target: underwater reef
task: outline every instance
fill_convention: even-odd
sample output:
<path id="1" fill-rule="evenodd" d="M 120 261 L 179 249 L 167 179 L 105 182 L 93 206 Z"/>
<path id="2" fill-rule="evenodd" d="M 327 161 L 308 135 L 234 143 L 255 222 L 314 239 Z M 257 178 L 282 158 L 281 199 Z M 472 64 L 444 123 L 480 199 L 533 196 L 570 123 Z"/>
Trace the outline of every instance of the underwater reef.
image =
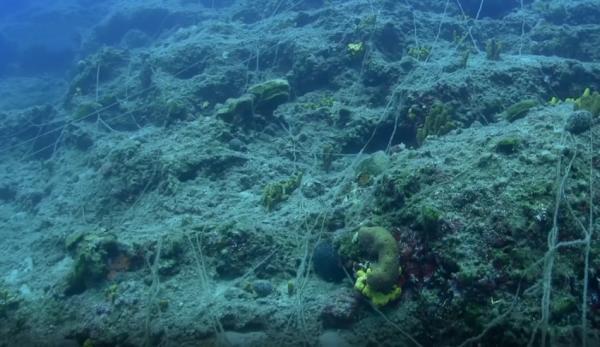
<path id="1" fill-rule="evenodd" d="M 162 2 L 110 0 L 8 5 L 0 20 L 0 346 L 600 346 L 600 140 L 600 11 L 598 0 L 456 0 L 214 0 Z M 61 22 L 39 38 L 33 35 L 54 18 Z"/>

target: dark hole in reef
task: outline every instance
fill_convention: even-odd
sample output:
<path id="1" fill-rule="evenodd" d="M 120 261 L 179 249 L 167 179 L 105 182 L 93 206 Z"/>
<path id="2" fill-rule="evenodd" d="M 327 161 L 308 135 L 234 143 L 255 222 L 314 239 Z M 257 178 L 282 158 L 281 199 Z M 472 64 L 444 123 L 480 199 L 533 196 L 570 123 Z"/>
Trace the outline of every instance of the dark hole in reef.
<path id="1" fill-rule="evenodd" d="M 389 122 L 383 123 L 378 127 L 365 132 L 363 137 L 353 139 L 345 144 L 342 149 L 342 152 L 346 154 L 359 152 L 366 145 L 365 152 L 370 153 L 388 149 L 388 145 L 395 146 L 402 143 L 408 147 L 414 147 L 418 146 L 416 138 L 416 132 L 414 126 L 409 124 L 394 124 L 394 119 Z M 376 132 L 368 145 L 367 142 L 374 130 Z M 394 126 L 397 129 L 394 131 Z"/>
<path id="2" fill-rule="evenodd" d="M 490 17 L 488 18 L 498 19 L 502 18 L 512 11 L 519 9 L 521 5 L 519 0 L 489 0 L 484 2 L 479 14 L 479 18 Z M 462 0 L 461 3 L 463 9 L 468 16 L 474 18 L 477 16 L 481 4 L 481 0 Z M 523 6 L 527 5 L 533 2 L 533 0 L 523 0 Z"/>
<path id="3" fill-rule="evenodd" d="M 182 182 L 190 181 L 196 179 L 198 176 L 199 171 L 201 167 L 201 163 L 198 163 L 194 165 L 190 165 L 177 174 L 177 178 Z"/>
<path id="4" fill-rule="evenodd" d="M 11 186 L 7 184 L 0 186 L 0 200 L 5 202 L 14 200 L 16 196 L 17 191 Z"/>
<path id="5" fill-rule="evenodd" d="M 391 23 L 387 23 L 375 33 L 375 43 L 380 50 L 387 56 L 390 57 L 397 58 L 401 57 L 403 52 L 405 48 L 403 44 L 400 44 L 403 40 L 401 31 Z"/>

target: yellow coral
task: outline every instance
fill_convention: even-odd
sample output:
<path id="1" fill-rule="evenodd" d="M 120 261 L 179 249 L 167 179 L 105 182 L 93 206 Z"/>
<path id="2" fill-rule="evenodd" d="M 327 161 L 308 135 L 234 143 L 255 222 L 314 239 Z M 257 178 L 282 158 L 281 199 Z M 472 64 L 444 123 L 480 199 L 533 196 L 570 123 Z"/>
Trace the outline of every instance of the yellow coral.
<path id="1" fill-rule="evenodd" d="M 571 103 L 575 104 L 576 107 L 581 107 L 584 100 L 590 98 L 592 95 L 591 89 L 586 87 L 583 93 L 580 97 L 576 98 L 573 97 L 565 98 L 564 101 L 554 96 L 550 99 L 548 103 L 553 106 L 557 105 L 563 102 L 567 103 Z"/>
<path id="2" fill-rule="evenodd" d="M 591 92 L 590 88 L 586 88 L 584 91 L 583 95 L 581 96 L 584 97 L 589 97 L 591 94 Z"/>
<path id="3" fill-rule="evenodd" d="M 553 96 L 549 101 L 549 105 L 554 106 L 558 105 L 562 101 L 555 96 Z"/>
<path id="4" fill-rule="evenodd" d="M 369 274 L 372 270 L 369 267 L 365 270 L 358 270 L 356 273 L 357 278 L 354 287 L 366 297 L 370 299 L 373 304 L 379 307 L 384 306 L 389 303 L 397 299 L 401 294 L 401 289 L 398 285 L 394 285 L 392 290 L 388 293 L 384 293 L 373 290 L 367 283 L 367 278 Z"/>
<path id="5" fill-rule="evenodd" d="M 583 103 L 587 100 L 585 99 L 589 99 L 592 94 L 590 88 L 586 88 L 583 93 L 582 96 L 574 100 L 575 105 L 577 108 L 581 108 Z"/>
<path id="6" fill-rule="evenodd" d="M 363 42 L 357 42 L 355 43 L 349 43 L 347 46 L 347 50 L 350 54 L 352 56 L 357 56 L 361 55 L 364 51 L 365 48 Z"/>

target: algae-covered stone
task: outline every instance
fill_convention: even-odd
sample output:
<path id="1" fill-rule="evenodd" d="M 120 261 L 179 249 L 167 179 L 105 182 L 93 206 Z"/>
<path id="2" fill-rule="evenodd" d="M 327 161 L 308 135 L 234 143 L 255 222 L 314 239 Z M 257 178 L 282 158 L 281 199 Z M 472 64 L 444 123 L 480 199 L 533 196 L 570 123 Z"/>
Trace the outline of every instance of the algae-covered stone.
<path id="1" fill-rule="evenodd" d="M 428 136 L 432 135 L 437 136 L 441 136 L 446 134 L 457 127 L 456 123 L 453 119 L 453 110 L 448 105 L 440 103 L 436 103 L 423 115 L 424 117 L 423 123 L 417 128 L 416 137 L 418 143 L 422 144 Z"/>
<path id="2" fill-rule="evenodd" d="M 254 96 L 254 111 L 259 114 L 267 116 L 272 115 L 273 111 L 280 105 L 288 101 L 290 94 L 290 86 L 287 80 L 283 79 L 275 79 L 251 86 L 247 91 Z"/>
<path id="3" fill-rule="evenodd" d="M 84 102 L 76 106 L 75 110 L 72 114 L 73 120 L 81 120 L 96 121 L 97 114 L 102 108 L 102 104 L 95 102 Z"/>
<path id="4" fill-rule="evenodd" d="M 259 118 L 254 117 L 255 113 L 262 116 L 268 117 L 272 116 L 274 110 L 289 99 L 290 91 L 289 83 L 283 79 L 274 79 L 250 87 L 247 93 L 237 98 L 230 98 L 226 100 L 224 104 L 217 107 L 216 116 L 226 122 L 236 125 L 241 125 L 249 123 Z"/>
<path id="5" fill-rule="evenodd" d="M 360 162 L 357 168 L 357 174 L 367 174 L 371 176 L 377 176 L 385 171 L 389 166 L 390 161 L 388 156 L 383 151 L 379 151 L 374 153 L 367 158 Z"/>
<path id="6" fill-rule="evenodd" d="M 528 99 L 516 103 L 510 106 L 505 112 L 505 117 L 507 121 L 512 122 L 518 119 L 525 117 L 531 108 L 538 106 L 539 103 L 533 99 Z"/>
<path id="7" fill-rule="evenodd" d="M 18 296 L 7 289 L 0 283 L 0 318 L 6 318 L 8 313 L 8 312 L 17 310 L 20 304 L 21 300 Z"/>
<path id="8" fill-rule="evenodd" d="M 576 135 L 584 132 L 590 129 L 592 124 L 593 116 L 591 112 L 584 110 L 578 110 L 570 114 L 568 118 L 564 129 Z"/>
<path id="9" fill-rule="evenodd" d="M 380 227 L 364 227 L 358 230 L 356 238 L 360 252 L 369 257 L 376 257 L 377 261 L 372 264 L 370 270 L 367 275 L 366 282 L 369 287 L 374 290 L 380 292 L 385 293 L 393 289 L 400 275 L 399 266 L 399 252 L 396 240 L 390 232 L 384 228 Z"/>
<path id="10" fill-rule="evenodd" d="M 600 116 L 600 93 L 596 92 L 592 92 L 587 87 L 582 96 L 575 100 L 575 106 L 577 110 L 584 110 L 588 111 L 595 117 Z"/>
<path id="11" fill-rule="evenodd" d="M 115 252 L 118 246 L 115 235 L 107 233 L 105 234 L 98 234 L 77 232 L 70 235 L 65 242 L 66 249 L 71 252 L 75 261 L 72 270 L 68 276 L 65 290 L 65 294 L 70 295 L 81 293 L 106 277 L 109 269 L 108 265 L 108 261 L 110 254 Z"/>
<path id="12" fill-rule="evenodd" d="M 287 199 L 292 192 L 299 187 L 302 180 L 302 173 L 298 173 L 287 180 L 271 183 L 266 186 L 263 191 L 262 204 L 270 211 L 274 209 L 279 203 Z"/>
<path id="13" fill-rule="evenodd" d="M 389 166 L 389 157 L 382 151 L 378 151 L 360 162 L 356 169 L 356 179 L 359 186 L 363 187 L 371 185 L 374 181 L 374 177 L 378 176 L 384 172 Z"/>
<path id="14" fill-rule="evenodd" d="M 77 66 L 78 72 L 72 79 L 66 98 L 67 103 L 70 103 L 74 97 L 84 95 L 95 95 L 99 83 L 108 82 L 118 77 L 129 60 L 127 51 L 109 47 L 105 47 L 85 60 L 80 61 Z"/>
<path id="15" fill-rule="evenodd" d="M 501 43 L 493 39 L 486 41 L 485 51 L 486 49 L 486 57 L 488 60 L 492 60 L 496 61 L 500 60 L 500 55 L 503 48 Z"/>
<path id="16" fill-rule="evenodd" d="M 227 99 L 225 103 L 218 108 L 216 113 L 217 117 L 228 123 L 238 124 L 243 123 L 247 120 L 252 116 L 253 99 L 251 95 L 246 94 L 238 98 L 231 98 Z"/>
<path id="17" fill-rule="evenodd" d="M 516 153 L 519 149 L 521 144 L 521 139 L 517 137 L 508 137 L 502 139 L 498 141 L 495 147 L 495 151 L 498 153 L 505 154 L 512 154 Z"/>
<path id="18" fill-rule="evenodd" d="M 442 217 L 441 212 L 436 207 L 428 205 L 424 205 L 421 209 L 418 219 L 419 224 L 423 231 L 429 235 L 434 235 L 440 230 L 442 222 Z"/>

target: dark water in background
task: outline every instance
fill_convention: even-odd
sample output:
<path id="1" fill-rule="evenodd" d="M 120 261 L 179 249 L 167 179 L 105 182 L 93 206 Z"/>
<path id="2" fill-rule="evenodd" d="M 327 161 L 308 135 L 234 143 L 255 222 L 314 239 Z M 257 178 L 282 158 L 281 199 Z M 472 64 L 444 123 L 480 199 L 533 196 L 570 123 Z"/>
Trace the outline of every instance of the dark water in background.
<path id="1" fill-rule="evenodd" d="M 65 0 L 61 1 L 43 0 L 0 0 L 0 117 L 3 110 L 2 99 L 7 98 L 3 92 L 7 89 L 18 90 L 15 94 L 21 95 L 22 101 L 15 109 L 48 104 L 54 106 L 59 111 L 64 98 L 64 94 L 68 88 L 68 82 L 77 74 L 78 62 L 90 57 L 95 52 L 104 47 L 119 47 L 135 58 L 142 56 L 143 48 L 151 45 L 157 43 L 156 47 L 151 47 L 150 52 L 159 52 L 162 45 L 161 38 L 167 37 L 178 29 L 195 24 L 199 27 L 203 25 L 202 19 L 207 10 L 213 11 L 228 18 L 221 23 L 224 32 L 236 27 L 226 21 L 232 19 L 237 22 L 237 28 L 246 28 L 258 21 L 261 12 L 247 6 L 242 10 L 229 8 L 229 4 L 242 2 L 238 0 L 170 0 L 149 4 L 147 8 L 143 6 L 143 2 L 139 0 L 137 6 L 143 8 L 136 11 L 130 11 L 119 6 L 133 0 L 120 1 L 116 0 Z M 446 4 L 453 8 L 451 15 L 464 19 L 464 23 L 457 21 L 452 28 L 464 29 L 470 25 L 474 26 L 474 32 L 478 30 L 483 33 L 478 39 L 481 57 L 485 54 L 485 40 L 493 36 L 493 31 L 499 27 L 488 26 L 475 28 L 476 19 L 482 20 L 491 18 L 499 26 L 503 25 L 504 16 L 518 12 L 519 7 L 531 4 L 534 0 L 485 0 L 485 6 L 481 8 L 482 0 L 460 0 L 462 17 L 456 8 L 456 0 L 437 0 L 437 2 L 420 2 L 420 0 L 409 0 L 411 6 L 422 11 L 442 13 Z M 25 113 L 22 119 L 27 120 L 28 124 L 50 124 L 45 126 L 36 127 L 32 126 L 29 132 L 16 131 L 8 134 L 7 138 L 16 134 L 20 135 L 17 140 L 29 145 L 31 139 L 36 139 L 32 149 L 36 153 L 49 153 L 43 157 L 47 159 L 51 157 L 56 149 L 56 144 L 62 142 L 62 130 L 65 124 L 59 116 L 63 115 L 47 106 L 51 111 L 44 113 L 44 108 L 35 112 L 29 119 Z M 295 28 L 291 27 L 290 32 L 305 25 L 309 27 L 313 20 L 331 21 L 333 27 L 339 25 L 339 30 L 324 31 L 324 36 L 313 39 L 323 41 L 323 46 L 332 45 L 333 41 L 323 38 L 327 35 L 335 36 L 347 30 L 349 38 L 352 34 L 352 30 L 336 22 L 336 18 L 312 18 L 309 14 L 311 9 L 317 8 L 326 4 L 325 0 L 305 0 L 300 2 L 298 8 L 293 8 L 300 14 L 285 24 L 294 22 Z M 101 86 L 101 92 L 98 94 L 98 81 L 108 74 L 108 70 L 102 70 L 103 74 L 95 73 L 100 70 L 100 64 L 91 60 L 87 62 L 94 67 L 90 80 L 81 80 L 82 85 L 89 87 L 87 94 L 88 99 L 97 103 L 88 103 L 95 107 L 107 89 L 103 89 L 106 85 Z M 149 106 L 163 106 L 157 98 L 153 96 L 145 100 L 145 93 L 139 93 L 140 105 L 133 111 L 141 111 L 135 114 L 140 116 L 152 113 L 144 107 Z M 337 52 L 334 48 L 327 52 L 329 58 L 333 61 L 332 65 L 339 67 L 349 63 L 339 57 L 346 53 L 344 44 L 339 45 Z M 298 44 L 296 52 L 276 52 L 290 60 L 288 69 L 292 72 L 295 67 L 292 63 L 298 62 L 302 52 L 302 44 Z M 36 81 L 19 90 L 18 82 L 12 82 L 21 78 L 25 80 L 29 77 L 51 80 L 48 84 L 44 85 Z M 220 44 L 224 46 L 223 57 L 232 52 L 226 49 L 232 46 L 223 40 L 211 47 L 199 45 L 208 52 L 212 54 L 214 50 L 221 49 Z M 330 94 L 324 93 L 321 99 L 302 99 L 310 101 L 300 105 L 307 108 L 312 107 L 323 101 L 333 100 Z M 255 37 L 244 37 L 240 45 L 240 51 L 246 54 L 244 40 L 256 42 L 259 47 L 265 37 L 252 33 Z M 438 25 L 427 28 L 419 27 L 419 35 L 431 38 L 435 35 Z M 139 90 L 153 91 L 161 89 L 162 85 L 152 86 L 150 82 L 146 86 L 141 77 Z M 412 18 L 406 17 L 406 22 L 398 26 L 407 32 L 413 29 Z M 44 88 L 55 88 L 59 92 L 42 94 L 37 99 L 32 96 L 37 90 L 42 92 Z M 325 82 L 316 81 L 312 86 L 317 93 L 328 87 Z M 380 143 L 383 148 L 388 144 L 389 136 L 380 136 L 382 141 L 375 139 L 372 143 Z M 103 118 L 108 121 L 112 120 L 109 107 L 103 107 Z M 516 37 L 520 35 L 521 28 L 519 24 L 513 26 L 510 34 Z M 173 93 L 174 97 L 194 89 L 176 88 Z M 194 114 L 204 112 L 198 105 L 202 104 L 203 99 L 197 98 Z M 493 65 L 499 67 L 499 74 L 504 73 L 502 69 L 503 62 L 486 62 L 485 64 Z M 96 121 L 97 128 L 108 134 L 113 134 L 113 130 L 107 131 L 100 122 Z M 0 131 L 0 149 L 6 153 L 6 148 L 13 148 L 4 145 L 2 135 Z M 225 90 L 232 93 L 225 96 L 237 97 L 233 82 L 232 87 Z M 254 69 L 254 60 L 250 54 L 250 63 L 243 65 L 250 70 Z M 178 72 L 173 75 L 184 81 L 190 76 Z M 116 111 L 117 115 L 112 117 L 116 119 L 129 114 L 124 111 Z M 357 141 L 356 153 L 364 144 L 360 138 Z M 157 68 L 167 71 L 170 67 L 168 62 Z M 119 70 L 119 74 L 124 74 L 134 63 Z M 388 72 L 382 68 L 383 74 L 377 77 L 384 81 Z M 391 42 L 396 38 L 392 35 L 389 39 L 382 39 L 381 43 L 387 44 L 386 40 Z M 169 149 L 170 143 L 168 139 L 164 137 L 165 149 Z M 137 65 L 148 65 L 144 59 L 137 61 L 133 59 L 130 61 L 141 62 Z M 269 73 L 280 73 L 286 68 L 274 69 Z M 171 114 L 171 108 L 178 105 L 165 103 L 169 108 L 167 113 Z M 174 55 L 179 52 L 172 47 L 173 54 L 167 47 L 166 52 Z M 93 120 L 86 123 L 79 121 L 92 129 Z M 67 140 L 77 142 L 77 133 Z M 447 31 L 445 39 L 442 34 L 442 39 L 450 43 L 449 35 Z M 202 91 L 211 91 L 216 88 L 211 85 Z M 410 46 L 403 46 L 396 49 L 407 51 Z M 576 96 L 580 94 L 563 92 L 563 94 L 569 96 Z M 113 105 L 119 102 L 111 99 L 106 104 Z M 519 22 L 519 18 L 510 18 L 506 21 Z M 189 52 L 195 52 L 194 45 L 190 44 Z M 556 51 L 549 50 L 548 56 L 556 55 Z M 195 63 L 199 58 L 190 58 L 189 63 Z M 144 75 L 132 74 L 132 80 Z M 479 93 L 475 87 L 473 95 L 480 97 Z M 351 67 L 345 66 L 346 70 L 357 72 Z M 91 138 L 100 132 L 89 132 Z M 156 113 L 160 114 L 163 108 L 157 107 Z M 95 115 L 96 112 L 87 111 L 86 115 Z M 188 70 L 181 70 L 180 66 L 172 69 L 185 72 Z M 151 73 L 151 69 L 142 69 L 142 72 Z M 280 38 L 273 35 L 271 43 Z M 286 3 L 291 3 L 295 0 L 280 0 Z M 447 23 L 442 21 L 444 31 L 447 27 Z M 362 39 L 358 37 L 354 40 L 348 42 L 357 42 Z M 449 57 L 456 58 L 450 49 Z M 51 84 L 59 80 L 64 81 L 63 85 L 59 83 Z M 82 153 L 90 146 L 83 145 Z M 135 102 L 136 97 L 131 97 L 132 93 L 127 95 Z M 170 61 L 173 65 L 178 60 L 174 59 Z M 210 80 L 214 76 L 208 76 L 208 72 L 206 79 Z M 198 74 L 196 70 L 192 69 L 193 75 Z M 544 43 L 544 39 L 538 39 L 539 43 Z M 38 150 L 38 148 L 46 148 L 44 152 Z M 132 91 L 139 85 L 133 84 Z M 532 74 L 531 80 L 535 80 L 535 74 Z M 69 117 L 77 112 L 68 113 Z M 509 73 L 501 75 L 511 77 Z M 388 92 L 384 91 L 379 92 L 383 95 Z M 138 48 L 142 48 L 139 52 L 134 50 Z M 267 65 L 268 63 L 261 61 L 261 64 Z M 287 27 L 282 26 L 284 33 Z M 223 66 L 232 65 L 227 62 Z M 415 90 L 419 87 L 415 82 Z M 308 57 L 305 61 L 312 62 Z M 412 34 L 407 34 L 410 40 Z M 254 46 L 249 51 L 253 53 Z M 187 113 L 181 116 L 185 119 Z M 185 179 L 183 185 L 190 179 Z M 467 43 L 470 39 L 465 36 Z M 507 64 L 505 65 L 514 68 L 514 66 Z M 399 2 L 404 2 L 404 0 L 395 0 Z M 342 90 L 348 86 L 338 88 Z M 357 17 L 365 14 L 356 14 Z M 398 82 L 394 81 L 389 82 L 393 84 Z M 283 74 L 290 72 L 284 70 Z M 569 56 L 569 51 L 564 56 Z M 214 64 L 210 61 L 207 65 Z M 487 69 L 481 68 L 480 72 Z M 84 106 L 80 109 L 87 110 Z M 103 175 L 102 179 L 108 180 Z M 257 1 L 257 4 L 265 2 Z M 365 110 L 357 109 L 357 112 Z M 194 178 L 197 172 L 193 172 Z M 373 106 L 368 105 L 365 109 Z M 488 30 L 483 32 L 482 28 Z M 423 47 L 412 47 L 417 49 Z M 256 69 L 258 73 L 258 62 Z M 573 89 L 580 87 L 576 85 Z M 493 110 L 494 114 L 499 112 Z M 101 121 L 100 116 L 96 118 Z M 54 100 L 50 95 L 55 96 Z M 25 120 L 19 123 L 24 124 Z M 333 129 L 332 133 L 338 130 Z M 364 0 L 365 4 L 369 0 Z M 222 75 L 227 77 L 227 73 Z M 299 92 L 299 96 L 304 96 Z M 344 94 L 340 93 L 336 97 Z M 39 118 L 34 117 L 39 114 Z M 155 51 L 151 50 L 158 47 Z M 432 41 L 423 41 L 429 43 Z M 519 41 L 510 41 L 514 43 Z M 27 92 L 28 88 L 31 94 Z M 133 108 L 133 106 L 124 105 Z M 149 221 L 153 223 L 157 221 Z"/>
<path id="2" fill-rule="evenodd" d="M 0 17 L 4 17 L 13 14 L 18 11 L 24 9 L 28 7 L 32 1 L 30 0 L 5 0 L 1 2 L 0 3 Z"/>
<path id="3" fill-rule="evenodd" d="M 138 46 L 150 43 L 164 30 L 194 24 L 194 13 L 185 11 L 171 12 L 168 4 L 160 5 L 152 4 L 145 9 L 129 13 L 119 2 L 107 1 L 74 0 L 57 2 L 30 0 L 23 1 L 13 0 L 0 1 L 0 76 L 25 76 L 48 75 L 63 77 L 69 72 L 77 61 L 84 58 L 103 46 L 119 46 L 127 33 L 134 31 L 141 34 L 143 38 L 137 37 Z M 217 8 L 231 4 L 230 0 L 218 1 L 207 1 L 206 6 Z M 184 2 L 183 9 L 201 6 L 202 2 Z M 126 48 L 136 48 L 135 37 Z"/>
<path id="4" fill-rule="evenodd" d="M 48 75 L 59 77 L 64 77 L 80 54 L 83 36 L 106 14 L 102 5 L 110 2 L 72 1 L 64 1 L 60 2 L 28 0 L 2 0 L 0 4 L 0 76 L 25 76 Z"/>
<path id="5" fill-rule="evenodd" d="M 33 76 L 41 74 L 49 74 L 57 76 L 64 76 L 78 58 L 84 57 L 82 45 L 84 38 L 109 12 L 115 1 L 102 1 L 76 0 L 59 2 L 34 0 L 2 0 L 0 4 L 0 76 Z M 111 30 L 116 31 L 121 27 L 123 32 L 107 32 L 97 31 L 96 43 L 109 46 L 116 45 L 126 31 L 132 27 L 138 29 L 152 37 L 159 31 L 161 26 L 173 27 L 187 20 L 180 18 L 171 18 L 157 10 L 156 17 L 149 22 L 131 23 L 137 19 L 116 16 L 112 18 Z M 461 4 L 466 15 L 470 17 L 481 17 L 499 18 L 521 5 L 520 0 L 486 1 L 484 7 L 479 9 L 481 2 L 477 0 L 463 0 Z M 233 4 L 231 0 L 201 0 L 199 4 L 218 9 Z M 322 2 L 321 0 L 306 0 L 304 5 L 310 7 Z M 523 0 L 523 4 L 529 4 L 533 0 Z M 415 7 L 424 7 L 416 2 Z M 445 1 L 440 1 L 442 7 Z M 122 20 L 122 26 L 117 25 Z"/>

